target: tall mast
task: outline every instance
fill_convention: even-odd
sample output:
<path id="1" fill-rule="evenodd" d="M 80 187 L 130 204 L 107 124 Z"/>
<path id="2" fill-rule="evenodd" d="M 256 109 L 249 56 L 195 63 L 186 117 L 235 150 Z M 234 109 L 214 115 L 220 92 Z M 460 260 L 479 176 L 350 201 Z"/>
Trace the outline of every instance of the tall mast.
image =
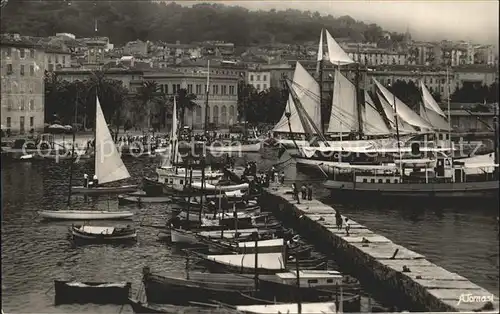
<path id="1" fill-rule="evenodd" d="M 70 175 L 69 180 L 68 195 L 67 206 L 69 207 L 71 204 L 71 195 L 72 187 L 73 167 L 73 163 L 75 162 L 74 158 L 75 154 L 75 145 L 76 135 L 77 117 L 77 113 L 78 95 L 78 91 L 77 89 L 75 100 L 75 106 L 74 115 L 75 113 L 72 138 L 72 149 L 70 167 Z"/>
<path id="2" fill-rule="evenodd" d="M 319 63 L 319 90 L 320 118 L 320 129 L 324 135 L 325 130 L 324 130 L 323 111 L 323 77 L 324 63 L 323 58 L 324 54 L 323 53 L 323 49 L 322 49 L 324 45 L 323 40 L 322 41 L 323 37 L 324 30 L 322 28 L 321 32 L 320 41 L 321 48 L 319 52 L 317 53 L 321 53 Z"/>
<path id="3" fill-rule="evenodd" d="M 447 112 L 448 126 L 448 132 L 449 148 L 452 149 L 451 130 L 451 125 L 450 106 L 450 91 L 449 74 L 449 70 L 447 65 L 446 69 L 446 73 L 447 91 L 447 108 L 448 114 Z M 453 149 L 451 152 L 452 156 L 453 154 Z"/>
<path id="4" fill-rule="evenodd" d="M 357 61 L 356 68 L 355 82 L 356 94 L 357 115 L 358 121 L 358 132 L 359 138 L 360 140 L 363 134 L 362 112 L 362 110 L 361 106 L 365 103 L 360 101 L 362 96 L 361 97 L 359 85 L 360 77 L 360 64 L 359 66 L 360 60 L 360 48 L 358 43 L 357 49 L 358 63 Z"/>
<path id="5" fill-rule="evenodd" d="M 399 157 L 399 166 L 401 179 L 400 182 L 401 182 L 404 175 L 403 172 L 402 163 L 402 159 L 400 143 L 400 139 L 399 128 L 398 123 L 399 125 L 398 119 L 396 101 L 396 97 L 394 89 L 393 90 L 393 102 L 394 116 L 394 120 L 396 125 L 396 129 L 397 145 Z M 394 86 L 394 75 L 392 78 L 392 83 Z"/>

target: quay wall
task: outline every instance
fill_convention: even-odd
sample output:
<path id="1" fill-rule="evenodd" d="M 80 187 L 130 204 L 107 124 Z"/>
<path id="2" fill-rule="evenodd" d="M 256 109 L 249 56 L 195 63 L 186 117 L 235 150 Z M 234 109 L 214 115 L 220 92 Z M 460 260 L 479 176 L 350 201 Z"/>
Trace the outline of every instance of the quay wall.
<path id="1" fill-rule="evenodd" d="M 261 202 L 273 211 L 279 217 L 289 221 L 298 232 L 319 248 L 332 254 L 337 263 L 351 272 L 370 290 L 388 295 L 384 300 L 411 306 L 402 310 L 421 311 L 438 311 L 467 312 L 474 311 L 499 313 L 498 296 L 471 282 L 467 279 L 455 273 L 450 272 L 426 260 L 424 256 L 392 242 L 387 238 L 375 233 L 364 226 L 349 219 L 350 225 L 349 237 L 344 229 L 338 231 L 335 220 L 335 209 L 317 200 L 301 200 L 300 205 L 293 198 L 289 187 L 280 186 L 266 189 L 261 197 Z M 407 267 L 411 271 L 403 273 L 403 266 Z"/>

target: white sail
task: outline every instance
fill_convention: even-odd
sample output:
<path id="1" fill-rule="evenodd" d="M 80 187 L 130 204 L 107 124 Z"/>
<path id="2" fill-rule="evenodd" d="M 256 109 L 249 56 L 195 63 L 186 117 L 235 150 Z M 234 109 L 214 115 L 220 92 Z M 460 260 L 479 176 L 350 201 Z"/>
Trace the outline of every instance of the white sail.
<path id="1" fill-rule="evenodd" d="M 104 183 L 113 182 L 131 177 L 122 160 L 108 128 L 104 115 L 102 111 L 98 97 L 96 97 L 96 123 L 95 127 L 96 131 L 95 148 L 95 172 L 99 183 Z"/>
<path id="2" fill-rule="evenodd" d="M 305 110 L 311 118 L 315 125 L 320 128 L 321 118 L 319 98 L 319 85 L 316 81 L 298 61 L 297 61 L 293 79 L 292 87 Z M 290 133 L 290 127 L 292 133 L 305 133 L 302 123 L 295 104 L 291 95 L 290 95 L 282 117 L 273 129 L 273 132 Z M 288 112 L 290 115 L 290 126 L 289 128 L 287 114 Z M 313 129 L 310 123 L 309 126 Z"/>
<path id="3" fill-rule="evenodd" d="M 396 130 L 396 126 L 394 114 L 394 110 L 384 97 L 377 91 L 377 95 L 378 97 L 384 112 L 386 116 L 390 123 L 393 130 Z M 400 118 L 398 120 L 398 130 L 400 134 L 414 134 L 418 133 L 412 126 L 406 123 Z"/>
<path id="4" fill-rule="evenodd" d="M 340 65 L 338 66 L 354 63 L 354 62 L 348 55 L 333 38 L 331 34 L 326 29 L 326 36 L 328 51 L 328 57 L 330 62 L 335 65 Z"/>
<path id="5" fill-rule="evenodd" d="M 409 124 L 415 127 L 418 127 L 422 129 L 429 129 L 429 130 L 433 129 L 432 125 L 428 122 L 423 119 L 400 100 L 388 90 L 374 78 L 373 79 L 378 88 L 391 106 L 394 110 L 394 104 L 396 107 L 396 111 L 399 117 Z"/>
<path id="6" fill-rule="evenodd" d="M 421 88 L 422 92 L 422 97 L 425 108 L 432 110 L 443 117 L 446 118 L 446 116 L 439 106 L 426 87 L 422 81 L 420 81 Z"/>
<path id="7" fill-rule="evenodd" d="M 334 87 L 332 101 L 332 106 L 329 124 L 327 133 L 344 133 L 357 132 L 359 129 L 359 125 L 357 112 L 356 91 L 355 87 L 339 70 L 335 70 Z"/>
<path id="8" fill-rule="evenodd" d="M 378 111 L 373 101 L 367 91 L 364 92 L 365 104 L 362 108 L 364 109 L 361 112 L 362 115 L 363 133 L 367 135 L 385 135 L 393 133 L 390 131 L 382 117 Z"/>
<path id="9" fill-rule="evenodd" d="M 319 61 L 323 60 L 324 55 L 323 48 L 323 28 L 320 35 L 320 38 L 318 50 L 317 57 L 317 61 Z"/>

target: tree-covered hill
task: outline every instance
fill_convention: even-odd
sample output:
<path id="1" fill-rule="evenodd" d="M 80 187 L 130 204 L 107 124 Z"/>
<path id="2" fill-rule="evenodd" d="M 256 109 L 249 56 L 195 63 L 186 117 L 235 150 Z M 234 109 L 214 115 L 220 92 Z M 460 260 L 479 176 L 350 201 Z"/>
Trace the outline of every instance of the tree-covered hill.
<path id="1" fill-rule="evenodd" d="M 24 35 L 41 36 L 50 36 L 58 32 L 74 33 L 77 37 L 95 37 L 95 20 L 97 20 L 97 35 L 110 37 L 111 42 L 119 45 L 135 39 L 172 42 L 179 40 L 184 43 L 211 40 L 220 40 L 234 43 L 240 46 L 278 42 L 294 44 L 315 40 L 321 28 L 326 27 L 336 39 L 348 37 L 355 41 L 377 42 L 383 38 L 383 29 L 375 24 L 367 24 L 359 22 L 348 16 L 336 18 L 330 15 L 322 16 L 317 12 L 292 10 L 280 11 L 250 11 L 241 7 L 202 3 L 189 7 L 173 3 L 142 1 L 69 1 L 57 0 L 35 1 L 9 0 L 6 6 L 2 8 L 1 21 L 1 32 L 19 33 Z M 401 39 L 401 35 L 394 34 L 393 38 Z"/>

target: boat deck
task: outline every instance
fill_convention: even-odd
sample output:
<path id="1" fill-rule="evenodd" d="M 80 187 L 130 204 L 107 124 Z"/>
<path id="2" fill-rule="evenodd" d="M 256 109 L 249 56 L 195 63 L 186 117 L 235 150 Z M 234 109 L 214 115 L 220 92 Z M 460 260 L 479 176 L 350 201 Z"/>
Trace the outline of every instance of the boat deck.
<path id="1" fill-rule="evenodd" d="M 481 308 L 489 302 L 493 303 L 494 311 L 498 313 L 499 307 L 498 297 L 488 291 L 456 273 L 450 272 L 426 260 L 424 256 L 395 243 L 389 239 L 370 230 L 365 226 L 349 219 L 350 225 L 350 233 L 347 237 L 345 230 L 337 230 L 335 216 L 335 209 L 317 200 L 303 201 L 299 205 L 293 199 L 288 187 L 275 187 L 266 189 L 263 200 L 268 206 L 295 220 L 302 231 L 316 243 L 326 243 L 334 248 L 340 259 L 381 286 L 401 294 L 427 311 L 473 311 Z M 404 265 L 411 271 L 403 272 Z"/>

